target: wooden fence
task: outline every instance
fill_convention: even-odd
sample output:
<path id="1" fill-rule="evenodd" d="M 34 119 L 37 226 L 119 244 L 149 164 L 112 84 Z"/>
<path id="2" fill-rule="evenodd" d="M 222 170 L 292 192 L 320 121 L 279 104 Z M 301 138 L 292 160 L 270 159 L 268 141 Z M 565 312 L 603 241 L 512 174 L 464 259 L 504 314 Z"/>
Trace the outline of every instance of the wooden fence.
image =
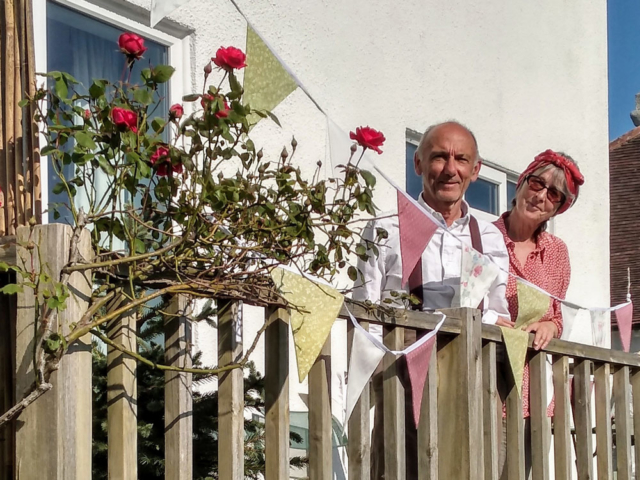
<path id="1" fill-rule="evenodd" d="M 613 479 L 615 445 L 618 480 L 631 479 L 633 469 L 633 437 L 640 432 L 640 415 L 633 417 L 630 408 L 632 392 L 636 411 L 640 411 L 640 356 L 553 339 L 544 352 L 529 351 L 531 390 L 530 439 L 534 479 L 570 479 L 574 468 L 581 479 Z M 498 396 L 498 375 L 505 367 L 498 359 L 502 341 L 499 328 L 482 324 L 475 309 L 447 310 L 448 317 L 437 337 L 424 393 L 418 435 L 419 479 L 498 479 L 501 427 Z M 85 480 L 91 478 L 91 371 L 90 338 L 72 345 L 53 381 L 53 389 L 28 408 L 10 429 L 0 432 L 0 478 Z M 297 374 L 289 372 L 289 316 L 285 310 L 277 309 L 265 312 L 265 380 L 266 480 L 289 478 L 289 382 L 297 382 Z M 137 479 L 136 361 L 110 347 L 108 355 L 108 457 L 109 479 Z M 192 478 L 192 389 L 190 373 L 165 372 L 165 448 L 166 480 L 188 480 Z M 309 479 L 332 479 L 332 422 L 330 380 L 331 344 L 328 340 L 309 375 Z M 242 369 L 233 369 L 219 376 L 219 479 L 227 480 L 244 478 L 243 387 Z M 9 320 L 1 323 L 0 339 L 12 334 L 15 342 L 0 342 L 0 364 L 11 363 L 15 378 L 0 373 L 1 389 L 13 384 L 12 402 L 33 378 L 30 368 L 33 352 L 28 340 L 33 334 L 33 300 L 24 294 L 17 297 L 17 310 L 5 296 L 0 303 Z M 388 353 L 383 360 L 383 398 L 385 479 L 405 479 L 404 384 L 399 375 L 402 366 L 396 357 Z M 348 423 L 348 479 L 368 479 L 370 466 L 370 408 L 374 402 L 366 387 Z M 506 422 L 507 428 L 506 448 L 508 479 L 525 479 L 524 434 L 521 399 L 507 374 Z M 402 349 L 405 329 L 432 330 L 440 317 L 431 314 L 399 310 L 392 316 L 372 316 L 353 306 L 352 311 L 365 326 L 372 322 L 384 325 L 384 343 L 393 350 Z M 166 364 L 189 368 L 191 339 L 186 300 L 177 297 L 165 326 Z M 242 355 L 241 303 L 219 304 L 218 343 L 220 367 L 237 361 Z M 35 231 L 45 233 L 42 254 L 53 270 L 63 268 L 54 261 L 69 246 L 70 230 L 62 225 L 37 226 Z M 110 339 L 135 350 L 134 317 L 126 314 L 109 325 Z M 87 277 L 73 277 L 74 307 L 59 318 L 63 331 L 86 306 Z M 555 405 L 553 432 L 547 418 L 547 354 L 552 356 Z M 591 380 L 595 381 L 595 407 L 591 400 Z M 555 462 L 551 470 L 548 453 L 553 447 Z M 13 255 L 9 249 L 2 249 L 2 261 Z M 635 459 L 640 455 L 640 445 L 635 443 Z"/>

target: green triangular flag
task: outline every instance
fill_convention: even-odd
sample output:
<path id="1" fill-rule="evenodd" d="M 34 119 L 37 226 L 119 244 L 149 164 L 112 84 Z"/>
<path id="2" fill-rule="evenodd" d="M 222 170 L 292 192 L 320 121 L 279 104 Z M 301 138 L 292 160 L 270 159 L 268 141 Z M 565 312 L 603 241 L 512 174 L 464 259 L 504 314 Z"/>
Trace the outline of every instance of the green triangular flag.
<path id="1" fill-rule="evenodd" d="M 529 334 L 519 329 L 506 327 L 500 327 L 502 332 L 507 354 L 519 396 L 522 396 L 522 388 L 523 378 L 528 342 Z"/>
<path id="2" fill-rule="evenodd" d="M 549 308 L 551 298 L 546 294 L 528 285 L 523 283 L 518 280 L 517 283 L 518 307 L 518 315 L 515 324 L 515 328 L 520 328 L 525 327 L 541 319 L 547 312 Z"/>
<path id="3" fill-rule="evenodd" d="M 251 26 L 247 25 L 246 61 L 247 65 L 244 71 L 244 93 L 243 100 L 245 105 L 249 104 L 253 110 L 264 110 L 271 111 L 291 93 L 297 88 L 297 84 Z M 257 115 L 251 115 L 249 120 L 251 124 L 257 123 L 261 118 Z"/>

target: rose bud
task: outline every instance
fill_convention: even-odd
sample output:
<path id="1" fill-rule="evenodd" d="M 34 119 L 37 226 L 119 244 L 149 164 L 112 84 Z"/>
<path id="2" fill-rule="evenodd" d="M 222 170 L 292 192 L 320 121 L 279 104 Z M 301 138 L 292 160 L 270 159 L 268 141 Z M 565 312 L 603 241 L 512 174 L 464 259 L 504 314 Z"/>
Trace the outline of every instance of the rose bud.
<path id="1" fill-rule="evenodd" d="M 85 109 L 83 113 L 83 118 L 88 121 L 91 117 L 91 111 L 89 109 Z"/>
<path id="2" fill-rule="evenodd" d="M 221 47 L 216 51 L 216 56 L 210 60 L 219 67 L 225 70 L 230 71 L 234 69 L 240 69 L 246 67 L 246 56 L 240 49 L 233 47 Z"/>
<path id="3" fill-rule="evenodd" d="M 173 104 L 169 109 L 169 115 L 170 119 L 179 119 L 183 116 L 184 112 L 183 106 L 180 104 Z"/>

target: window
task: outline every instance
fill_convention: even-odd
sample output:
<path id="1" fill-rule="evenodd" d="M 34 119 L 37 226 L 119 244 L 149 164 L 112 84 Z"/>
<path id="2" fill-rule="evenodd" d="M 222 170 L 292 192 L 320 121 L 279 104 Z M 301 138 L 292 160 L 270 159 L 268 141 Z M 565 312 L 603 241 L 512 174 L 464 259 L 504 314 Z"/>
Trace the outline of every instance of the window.
<path id="1" fill-rule="evenodd" d="M 117 49 L 117 40 L 120 34 L 127 31 L 135 32 L 145 38 L 146 51 L 143 60 L 136 62 L 131 78 L 132 82 L 139 80 L 140 72 L 150 64 L 171 64 L 177 69 L 169 84 L 162 85 L 160 93 L 162 99 L 159 103 L 156 112 L 166 112 L 172 103 L 180 102 L 183 94 L 183 85 L 189 85 L 191 70 L 191 56 L 188 36 L 192 31 L 169 21 L 163 22 L 162 31 L 144 26 L 141 22 L 149 22 L 140 13 L 127 8 L 118 0 L 101 0 L 99 6 L 84 0 L 33 0 L 34 10 L 34 31 L 36 54 L 36 71 L 67 71 L 88 89 L 93 78 L 104 78 L 116 83 L 123 78 L 124 63 L 123 56 Z M 48 206 L 51 202 L 65 202 L 65 195 L 55 195 L 52 191 L 59 179 L 47 162 L 42 163 L 42 189 L 47 195 L 43 200 L 43 205 Z M 53 221 L 53 211 L 44 216 L 45 221 Z M 123 17 L 119 12 L 127 13 L 128 17 Z M 55 220 L 68 222 L 69 218 Z"/>
<path id="2" fill-rule="evenodd" d="M 483 160 L 483 162 L 478 179 L 470 184 L 465 194 L 465 199 L 471 208 L 472 213 L 478 217 L 492 222 L 500 215 L 511 207 L 511 202 L 515 196 L 517 173 L 501 167 L 490 161 Z M 422 182 L 419 176 L 415 174 L 413 158 L 421 137 L 420 133 L 408 129 L 406 147 L 406 192 L 416 199 L 422 191 Z"/>

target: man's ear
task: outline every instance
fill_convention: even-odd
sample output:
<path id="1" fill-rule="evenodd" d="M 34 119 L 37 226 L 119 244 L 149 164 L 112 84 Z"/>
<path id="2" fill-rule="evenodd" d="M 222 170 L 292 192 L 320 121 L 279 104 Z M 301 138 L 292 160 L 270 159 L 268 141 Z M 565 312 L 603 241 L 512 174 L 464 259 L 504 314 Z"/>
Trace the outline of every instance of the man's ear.
<path id="1" fill-rule="evenodd" d="M 482 159 L 478 158 L 473 167 L 471 181 L 476 181 L 478 177 L 482 164 Z"/>
<path id="2" fill-rule="evenodd" d="M 414 169 L 415 173 L 419 176 L 422 176 L 421 162 L 418 156 L 418 152 L 417 149 L 415 153 L 414 151 Z"/>

